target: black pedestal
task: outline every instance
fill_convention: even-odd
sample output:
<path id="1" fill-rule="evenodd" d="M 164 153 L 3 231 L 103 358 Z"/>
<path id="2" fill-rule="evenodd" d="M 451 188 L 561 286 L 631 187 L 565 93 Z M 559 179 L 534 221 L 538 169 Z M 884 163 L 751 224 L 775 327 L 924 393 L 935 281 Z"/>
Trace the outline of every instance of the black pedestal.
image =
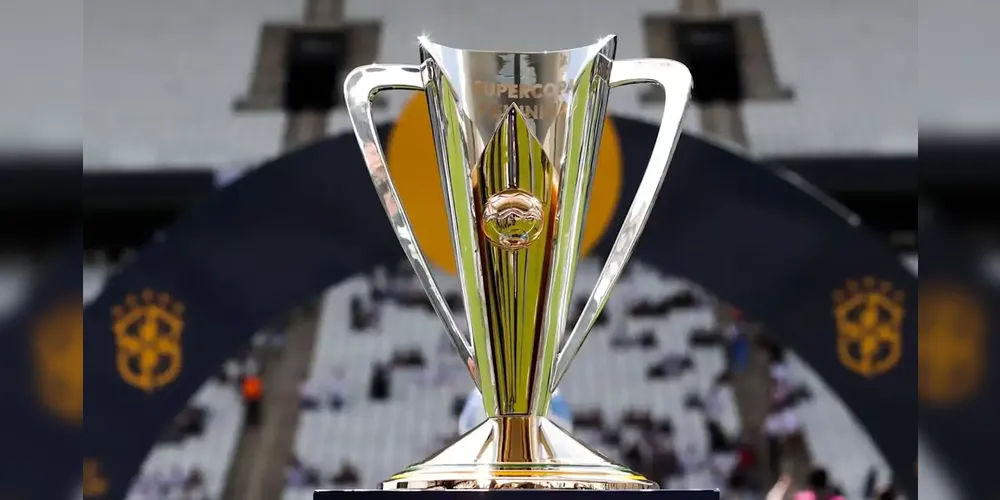
<path id="1" fill-rule="evenodd" d="M 694 491 L 678 490 L 598 491 L 576 490 L 510 490 L 488 491 L 394 491 L 366 490 L 327 490 L 314 492 L 314 500 L 720 500 L 720 492 L 713 490 L 698 490 Z"/>

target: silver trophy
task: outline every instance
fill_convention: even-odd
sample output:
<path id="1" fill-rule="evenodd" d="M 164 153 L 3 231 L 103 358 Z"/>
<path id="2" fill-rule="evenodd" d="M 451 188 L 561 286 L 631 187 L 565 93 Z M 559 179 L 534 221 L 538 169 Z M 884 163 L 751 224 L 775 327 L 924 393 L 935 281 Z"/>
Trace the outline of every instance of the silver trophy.
<path id="1" fill-rule="evenodd" d="M 381 484 L 383 489 L 489 489 L 512 488 L 649 489 L 657 485 L 634 471 L 610 462 L 546 418 L 552 393 L 560 383 L 620 277 L 649 216 L 677 142 L 692 83 L 689 69 L 676 61 L 660 59 L 615 60 L 616 36 L 610 35 L 589 46 L 567 50 L 526 53 L 474 51 L 446 47 L 420 37 L 420 65 L 368 65 L 354 69 L 345 80 L 345 96 L 352 124 L 380 199 L 406 255 L 483 396 L 488 420 L 427 460 L 410 467 Z M 646 171 L 608 259 L 579 319 L 570 333 L 566 332 L 585 216 L 610 89 L 636 83 L 653 83 L 662 86 L 666 95 L 661 125 Z M 421 90 L 426 95 L 470 337 L 463 335 L 430 271 L 390 177 L 371 113 L 373 96 L 388 89 Z"/>

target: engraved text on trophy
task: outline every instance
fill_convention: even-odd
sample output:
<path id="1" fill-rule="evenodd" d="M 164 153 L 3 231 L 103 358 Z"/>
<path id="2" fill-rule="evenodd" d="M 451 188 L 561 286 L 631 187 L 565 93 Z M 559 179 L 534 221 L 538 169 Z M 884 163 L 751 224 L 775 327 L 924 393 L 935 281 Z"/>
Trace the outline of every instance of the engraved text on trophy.
<path id="1" fill-rule="evenodd" d="M 545 120 L 557 116 L 563 104 L 562 97 L 570 93 L 574 82 L 569 80 L 559 82 L 541 83 L 506 83 L 478 80 L 473 82 L 473 93 L 480 96 L 494 98 L 478 104 L 484 114 L 495 119 L 501 119 L 510 104 L 516 105 L 526 119 Z"/>

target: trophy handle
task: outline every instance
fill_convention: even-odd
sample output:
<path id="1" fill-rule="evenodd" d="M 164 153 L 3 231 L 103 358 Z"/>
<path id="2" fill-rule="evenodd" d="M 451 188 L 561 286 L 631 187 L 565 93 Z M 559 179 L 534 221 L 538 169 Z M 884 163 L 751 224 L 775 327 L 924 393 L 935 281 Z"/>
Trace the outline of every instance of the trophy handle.
<path id="1" fill-rule="evenodd" d="M 465 363 L 478 387 L 479 380 L 474 371 L 474 357 L 471 343 L 461 332 L 452 313 L 431 272 L 416 240 L 411 224 L 402 208 L 398 193 L 392 182 L 385 157 L 372 116 L 372 101 L 379 92 L 393 89 L 423 91 L 422 66 L 408 65 L 385 65 L 373 64 L 356 68 L 347 75 L 344 86 L 346 106 L 359 146 L 363 153 L 365 162 L 380 200 L 406 256 L 437 314 L 445 323 L 446 332 Z"/>
<path id="2" fill-rule="evenodd" d="M 614 61 L 610 77 L 611 88 L 640 83 L 654 83 L 662 87 L 665 93 L 663 113 L 660 126 L 647 168 L 608 258 L 580 316 L 570 334 L 561 343 L 549 389 L 554 391 L 564 377 L 609 298 L 613 287 L 621 276 L 650 215 L 669 165 L 680 134 L 681 125 L 692 87 L 692 77 L 687 67 L 676 61 L 665 59 L 634 59 Z"/>

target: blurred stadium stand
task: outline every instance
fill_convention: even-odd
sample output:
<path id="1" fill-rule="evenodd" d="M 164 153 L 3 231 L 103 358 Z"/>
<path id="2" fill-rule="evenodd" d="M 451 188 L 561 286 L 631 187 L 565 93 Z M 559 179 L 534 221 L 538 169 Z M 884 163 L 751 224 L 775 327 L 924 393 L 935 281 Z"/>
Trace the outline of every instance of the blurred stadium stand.
<path id="1" fill-rule="evenodd" d="M 205 420 L 197 435 L 183 437 L 178 441 L 158 444 L 144 462 L 140 475 L 133 487 L 131 497 L 140 498 L 162 498 L 176 493 L 189 479 L 194 470 L 202 477 L 204 491 L 207 498 L 221 498 L 243 426 L 244 410 L 238 390 L 233 384 L 217 381 L 209 381 L 191 401 L 192 407 L 201 410 Z M 163 484 L 172 487 L 171 493 L 163 493 Z"/>
<path id="2" fill-rule="evenodd" d="M 302 411 L 294 450 L 297 460 L 316 469 L 320 486 L 353 486 L 332 480 L 349 463 L 360 472 L 359 487 L 374 487 L 381 479 L 418 460 L 456 436 L 457 426 L 451 409 L 456 399 L 462 401 L 472 386 L 462 364 L 445 338 L 436 316 L 425 307 L 418 285 L 404 275 L 389 299 L 377 306 L 377 324 L 355 329 L 349 323 L 351 301 L 372 296 L 373 283 L 362 278 L 339 286 L 325 296 L 309 381 L 321 387 L 336 370 L 343 370 L 347 396 L 344 408 L 332 409 L 328 404 Z M 678 449 L 693 449 L 699 458 L 710 456 L 703 413 L 684 404 L 689 394 L 707 394 L 725 365 L 723 354 L 717 348 L 693 354 L 689 344 L 689 333 L 714 325 L 710 306 L 704 304 L 671 314 L 667 319 L 635 317 L 627 322 L 605 321 L 596 329 L 562 388 L 579 416 L 594 420 L 577 421 L 578 434 L 610 456 L 622 461 L 630 439 L 634 446 L 640 436 L 659 431 L 661 438 L 676 440 Z M 614 314 L 628 315 L 642 301 L 654 300 L 686 291 L 684 283 L 637 274 L 621 285 L 629 291 L 632 304 L 619 303 Z M 388 401 L 374 400 L 367 394 L 373 362 L 390 362 L 396 353 L 418 351 L 424 365 L 393 368 Z M 693 367 L 674 376 L 650 376 L 650 369 L 667 355 L 693 357 Z M 706 467 L 695 472 L 662 478 L 679 487 L 715 487 Z M 577 299 L 585 299 L 585 293 L 596 280 L 598 268 L 594 262 L 586 262 L 579 278 L 581 282 Z M 732 435 L 738 435 L 741 423 L 731 400 L 724 408 L 724 426 Z M 285 499 L 308 498 L 312 489 L 289 487 L 284 494 Z M 456 293 L 457 281 L 444 280 L 444 293 Z M 645 416 L 646 423 L 634 421 L 636 415 Z M 615 334 L 613 327 L 625 328 Z"/>
<path id="3" fill-rule="evenodd" d="M 798 412 L 803 421 L 806 443 L 816 462 L 826 465 L 832 477 L 844 485 L 848 498 L 865 498 L 862 488 L 868 475 L 873 469 L 883 478 L 891 477 L 891 471 L 865 434 L 858 431 L 861 427 L 854 417 L 839 403 L 839 399 L 809 367 L 792 354 L 789 358 L 792 373 L 810 389 L 811 398 L 799 407 Z"/>

